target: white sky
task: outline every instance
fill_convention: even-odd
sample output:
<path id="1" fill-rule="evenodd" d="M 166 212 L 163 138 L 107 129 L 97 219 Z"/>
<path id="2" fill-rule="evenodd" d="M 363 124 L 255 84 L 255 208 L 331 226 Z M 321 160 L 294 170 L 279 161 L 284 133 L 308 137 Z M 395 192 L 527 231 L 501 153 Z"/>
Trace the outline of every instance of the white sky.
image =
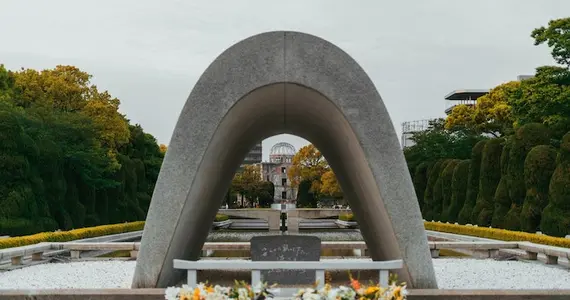
<path id="1" fill-rule="evenodd" d="M 550 19 L 570 16 L 570 0 L 473 0 L 357 1 L 311 0 L 270 1 L 252 0 L 199 1 L 147 0 L 0 0 L 0 62 L 10 69 L 26 68 L 45 69 L 60 64 L 74 65 L 94 75 L 93 82 L 122 101 L 121 110 L 132 122 L 141 124 L 145 130 L 156 136 L 160 143 L 168 143 L 180 111 L 194 83 L 212 60 L 232 44 L 257 33 L 273 30 L 297 30 L 320 36 L 343 48 L 359 62 L 371 77 L 384 100 L 398 133 L 403 121 L 443 116 L 444 104 L 443 96 L 455 89 L 470 88 L 490 88 L 503 82 L 514 80 L 519 74 L 534 74 L 534 67 L 553 63 L 546 46 L 535 47 L 530 36 L 532 29 L 545 25 Z M 280 141 L 290 142 L 298 149 L 308 141 L 289 135 L 281 135 L 264 140 L 264 159 L 273 144 Z"/>

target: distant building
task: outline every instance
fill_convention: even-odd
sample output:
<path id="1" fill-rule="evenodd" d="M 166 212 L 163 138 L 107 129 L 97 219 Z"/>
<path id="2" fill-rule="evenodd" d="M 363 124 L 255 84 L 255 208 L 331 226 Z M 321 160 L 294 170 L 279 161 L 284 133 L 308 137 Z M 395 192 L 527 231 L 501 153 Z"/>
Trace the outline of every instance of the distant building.
<path id="1" fill-rule="evenodd" d="M 263 143 L 259 142 L 249 151 L 245 158 L 243 162 L 244 165 L 261 163 L 262 159 L 262 144 Z"/>
<path id="2" fill-rule="evenodd" d="M 521 81 L 529 79 L 534 77 L 534 75 L 518 75 L 517 78 L 518 81 Z"/>
<path id="3" fill-rule="evenodd" d="M 445 96 L 446 104 L 445 111 L 446 115 L 449 115 L 455 106 L 464 104 L 465 105 L 471 106 L 475 105 L 478 98 L 489 93 L 489 89 L 469 89 L 465 90 L 457 90 L 453 91 Z"/>
<path id="4" fill-rule="evenodd" d="M 280 202 L 290 202 L 296 200 L 297 189 L 292 186 L 287 175 L 288 170 L 292 165 L 292 159 L 296 152 L 295 148 L 290 143 L 281 142 L 276 144 L 270 149 L 269 162 L 261 162 L 261 175 L 263 181 L 271 181 L 275 187 L 275 194 L 274 198 Z"/>
<path id="5" fill-rule="evenodd" d="M 423 131 L 428 129 L 429 125 L 429 119 L 424 119 L 426 120 L 419 120 L 403 122 L 402 125 L 402 131 L 401 144 L 402 148 L 404 148 L 412 146 L 415 144 L 411 139 L 412 136 L 414 132 Z"/>

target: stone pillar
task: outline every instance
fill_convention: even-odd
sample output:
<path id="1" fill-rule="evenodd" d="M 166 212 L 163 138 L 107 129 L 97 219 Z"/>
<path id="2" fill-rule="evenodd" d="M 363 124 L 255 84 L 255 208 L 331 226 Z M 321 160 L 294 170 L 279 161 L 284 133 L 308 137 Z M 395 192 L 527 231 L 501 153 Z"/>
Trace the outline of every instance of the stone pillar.
<path id="1" fill-rule="evenodd" d="M 280 231 L 280 221 L 281 223 L 280 216 L 280 211 L 278 210 L 274 210 L 272 211 L 267 211 L 267 215 L 266 219 L 267 223 L 268 221 L 269 231 Z"/>
<path id="2" fill-rule="evenodd" d="M 299 212 L 295 210 L 291 210 L 287 211 L 287 232 L 290 233 L 295 233 L 293 234 L 299 233 L 299 224 L 301 219 L 299 217 Z"/>

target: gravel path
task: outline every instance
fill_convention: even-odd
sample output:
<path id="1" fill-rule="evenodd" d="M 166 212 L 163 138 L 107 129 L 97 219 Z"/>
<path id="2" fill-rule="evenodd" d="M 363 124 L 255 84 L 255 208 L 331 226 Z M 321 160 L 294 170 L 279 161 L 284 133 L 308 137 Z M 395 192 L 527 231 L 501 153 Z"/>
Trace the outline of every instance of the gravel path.
<path id="1" fill-rule="evenodd" d="M 545 265 L 539 263 L 469 259 L 442 258 L 434 260 L 434 267 L 440 288 L 447 289 L 570 289 L 570 270 Z M 43 264 L 0 273 L 0 289 L 28 289 L 85 288 L 129 288 L 135 265 L 135 261 L 95 261 L 54 264 Z"/>

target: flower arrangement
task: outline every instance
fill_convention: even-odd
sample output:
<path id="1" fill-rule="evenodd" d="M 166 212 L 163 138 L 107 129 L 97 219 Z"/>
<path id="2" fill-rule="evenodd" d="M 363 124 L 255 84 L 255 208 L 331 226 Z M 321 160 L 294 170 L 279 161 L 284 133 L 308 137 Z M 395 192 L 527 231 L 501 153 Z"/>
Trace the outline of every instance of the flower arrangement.
<path id="1" fill-rule="evenodd" d="M 295 300 L 349 300 L 362 299 L 385 300 L 405 300 L 407 295 L 406 284 L 404 283 L 397 285 L 395 277 L 391 281 L 391 283 L 388 287 L 384 288 L 378 285 L 370 284 L 367 286 L 362 284 L 349 273 L 350 282 L 350 286 L 340 286 L 337 288 L 332 288 L 331 284 L 326 284 L 323 288 L 316 290 L 315 288 L 301 289 L 294 297 Z"/>
<path id="2" fill-rule="evenodd" d="M 236 281 L 233 287 L 224 287 L 217 285 L 213 286 L 207 283 L 201 283 L 194 288 L 184 285 L 180 288 L 174 287 L 168 287 L 165 291 L 165 300 L 223 300 L 227 299 L 246 300 L 259 300 L 270 299 L 274 296 L 268 289 L 271 288 L 264 284 L 254 289 L 249 285 L 243 281 Z"/>
<path id="3" fill-rule="evenodd" d="M 341 286 L 334 289 L 329 283 L 320 289 L 316 289 L 316 284 L 311 288 L 301 289 L 291 298 L 297 300 L 352 300 L 361 299 L 384 300 L 406 300 L 407 292 L 405 283 L 396 284 L 396 280 L 391 280 L 391 284 L 385 288 L 375 284 L 363 285 L 349 274 L 350 282 L 349 286 Z M 264 284 L 254 289 L 246 283 L 236 281 L 233 287 L 222 287 L 218 285 L 214 286 L 208 284 L 200 283 L 195 289 L 183 284 L 182 288 L 170 287 L 165 290 L 165 299 L 170 300 L 223 300 L 227 299 L 244 300 L 258 300 L 273 299 L 273 294 L 271 289 L 275 287 Z"/>

